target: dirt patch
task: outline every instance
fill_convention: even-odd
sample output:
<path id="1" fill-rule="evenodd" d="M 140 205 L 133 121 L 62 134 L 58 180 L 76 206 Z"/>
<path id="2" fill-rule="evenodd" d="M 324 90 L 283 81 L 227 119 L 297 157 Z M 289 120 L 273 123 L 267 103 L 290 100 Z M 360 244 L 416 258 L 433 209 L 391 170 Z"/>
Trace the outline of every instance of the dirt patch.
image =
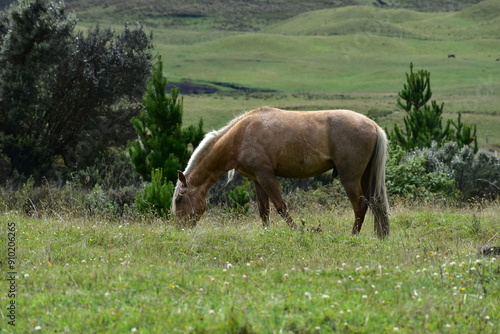
<path id="1" fill-rule="evenodd" d="M 258 92 L 275 93 L 280 92 L 276 90 L 264 89 L 258 89 L 245 87 L 230 83 L 216 82 L 209 82 L 206 84 L 198 84 L 188 81 L 184 81 L 182 82 L 168 82 L 166 88 L 167 91 L 170 91 L 173 86 L 177 86 L 180 90 L 180 93 L 184 95 L 195 94 L 211 94 L 220 92 L 231 93 L 254 93 Z"/>

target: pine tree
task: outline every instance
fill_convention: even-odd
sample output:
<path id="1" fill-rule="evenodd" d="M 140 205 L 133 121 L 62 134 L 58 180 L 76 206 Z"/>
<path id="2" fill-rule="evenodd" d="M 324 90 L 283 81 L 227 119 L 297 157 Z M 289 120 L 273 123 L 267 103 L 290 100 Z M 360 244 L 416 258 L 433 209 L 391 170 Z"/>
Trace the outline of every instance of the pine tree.
<path id="1" fill-rule="evenodd" d="M 474 143 L 475 152 L 477 152 L 476 125 L 470 126 L 466 125 L 461 122 L 461 115 L 459 112 L 457 124 L 449 119 L 444 127 L 442 117 L 444 103 L 439 104 L 433 100 L 429 104 L 432 94 L 430 83 L 430 72 L 421 69 L 417 72 L 413 72 L 413 64 L 410 64 L 410 73 L 406 73 L 407 82 L 399 93 L 398 104 L 406 113 L 404 120 L 405 129 L 401 130 L 396 124 L 393 131 L 390 135 L 391 140 L 407 150 L 417 148 L 430 147 L 433 141 L 439 144 L 448 141 L 455 141 L 461 147 Z"/>
<path id="2" fill-rule="evenodd" d="M 191 126 L 182 130 L 183 102 L 179 95 L 178 87 L 173 87 L 171 93 L 167 94 L 165 90 L 167 79 L 163 74 L 163 61 L 159 55 L 157 64 L 153 66 L 152 75 L 147 84 L 147 90 L 143 99 L 144 108 L 138 116 L 132 119 L 132 123 L 139 137 L 139 141 L 134 142 L 129 145 L 129 154 L 137 172 L 147 181 L 151 181 L 151 170 L 161 168 L 163 175 L 168 181 L 176 182 L 178 170 L 183 170 L 190 157 L 189 145 L 196 147 L 204 136 L 202 119 L 197 127 Z"/>

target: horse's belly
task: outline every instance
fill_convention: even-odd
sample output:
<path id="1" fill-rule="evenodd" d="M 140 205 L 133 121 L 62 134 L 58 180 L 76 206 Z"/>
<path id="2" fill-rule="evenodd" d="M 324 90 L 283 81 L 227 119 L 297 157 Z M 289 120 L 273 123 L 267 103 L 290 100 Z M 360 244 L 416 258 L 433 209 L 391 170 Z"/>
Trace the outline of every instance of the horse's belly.
<path id="1" fill-rule="evenodd" d="M 332 160 L 315 157 L 310 157 L 306 155 L 302 157 L 298 156 L 296 159 L 291 159 L 285 162 L 277 164 L 275 172 L 276 176 L 288 178 L 305 178 L 315 176 L 325 172 L 333 168 L 334 166 Z"/>

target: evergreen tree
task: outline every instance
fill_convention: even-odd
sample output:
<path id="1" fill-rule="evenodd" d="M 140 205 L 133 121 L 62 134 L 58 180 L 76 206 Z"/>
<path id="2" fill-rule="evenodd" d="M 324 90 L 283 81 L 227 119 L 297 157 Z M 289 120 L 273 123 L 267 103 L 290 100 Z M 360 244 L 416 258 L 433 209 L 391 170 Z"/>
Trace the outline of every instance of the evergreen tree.
<path id="1" fill-rule="evenodd" d="M 461 115 L 459 112 L 457 124 L 449 119 L 444 127 L 442 117 L 444 103 L 440 104 L 433 100 L 428 104 L 432 96 L 430 84 L 430 72 L 423 70 L 413 73 L 413 64 L 410 64 L 410 74 L 406 73 L 407 82 L 399 93 L 398 104 L 406 113 L 404 120 L 405 129 L 401 130 L 396 124 L 393 132 L 389 135 L 391 140 L 407 150 L 426 147 L 430 147 L 433 141 L 439 144 L 448 141 L 455 141 L 461 147 L 473 143 L 477 153 L 476 125 L 470 126 L 466 125 L 461 122 Z"/>
<path id="2" fill-rule="evenodd" d="M 152 75 L 147 84 L 147 90 L 143 99 L 144 108 L 139 115 L 131 120 L 140 140 L 129 144 L 129 153 L 136 170 L 147 181 L 151 181 L 151 171 L 158 168 L 162 170 L 163 175 L 166 180 L 174 182 L 177 178 L 177 171 L 185 168 L 190 156 L 189 145 L 196 147 L 203 138 L 202 119 L 197 127 L 191 126 L 182 130 L 183 102 L 179 95 L 178 87 L 173 87 L 171 93 L 167 94 L 165 90 L 167 79 L 163 74 L 163 61 L 159 55 L 157 64 L 153 66 Z"/>

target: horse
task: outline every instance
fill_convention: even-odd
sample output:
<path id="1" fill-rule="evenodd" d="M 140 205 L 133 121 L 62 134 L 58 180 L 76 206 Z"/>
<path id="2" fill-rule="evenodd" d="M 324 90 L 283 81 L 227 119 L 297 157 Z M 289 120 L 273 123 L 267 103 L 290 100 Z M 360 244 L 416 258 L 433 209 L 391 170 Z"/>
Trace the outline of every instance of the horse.
<path id="1" fill-rule="evenodd" d="M 290 111 L 267 107 L 261 107 L 248 112 L 234 119 L 226 126 L 219 130 L 208 133 L 194 151 L 184 172 L 178 171 L 178 179 L 174 192 L 171 211 L 176 222 L 196 224 L 206 209 L 206 194 L 219 178 L 229 171 L 236 171 L 254 182 L 259 213 L 265 227 L 269 224 L 270 200 L 291 229 L 299 229 L 287 210 L 275 177 L 294 178 L 306 178 L 318 175 L 333 169 L 333 175 L 339 177 L 353 208 L 355 220 L 351 235 L 355 235 L 360 232 L 368 207 L 372 210 L 375 219 L 375 232 L 380 239 L 389 235 L 388 203 L 385 182 L 385 165 L 387 153 L 387 138 L 384 130 L 368 117 L 350 110 L 298 111 Z"/>

